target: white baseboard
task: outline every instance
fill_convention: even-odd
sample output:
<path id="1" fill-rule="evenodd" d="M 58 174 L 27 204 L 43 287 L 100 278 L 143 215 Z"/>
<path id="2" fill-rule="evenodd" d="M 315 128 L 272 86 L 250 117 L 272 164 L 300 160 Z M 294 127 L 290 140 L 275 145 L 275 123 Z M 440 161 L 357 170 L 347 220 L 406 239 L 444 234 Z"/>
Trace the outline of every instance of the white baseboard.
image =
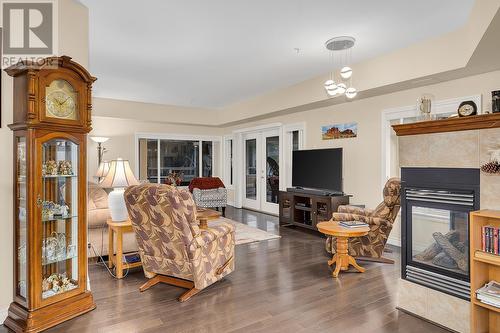
<path id="1" fill-rule="evenodd" d="M 394 246 L 401 247 L 401 239 L 398 237 L 389 237 L 387 241 L 387 243 Z"/>
<path id="2" fill-rule="evenodd" d="M 3 323 L 7 317 L 8 315 L 8 307 L 0 309 L 0 323 Z"/>

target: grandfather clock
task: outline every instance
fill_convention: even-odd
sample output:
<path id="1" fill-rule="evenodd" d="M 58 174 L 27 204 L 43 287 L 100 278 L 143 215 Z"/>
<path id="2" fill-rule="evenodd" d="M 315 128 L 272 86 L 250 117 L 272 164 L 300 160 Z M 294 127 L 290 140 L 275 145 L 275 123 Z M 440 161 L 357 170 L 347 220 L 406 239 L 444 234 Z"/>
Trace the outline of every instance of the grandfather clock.
<path id="1" fill-rule="evenodd" d="M 9 126 L 14 135 L 14 186 L 13 190 L 14 202 L 14 300 L 9 309 L 5 325 L 16 332 L 38 332 L 96 308 L 91 293 L 87 287 L 87 232 L 86 228 L 87 194 L 86 148 L 87 134 L 91 129 L 91 87 L 95 80 L 86 69 L 66 56 L 48 58 L 42 63 L 21 62 L 4 70 L 14 78 L 14 123 Z"/>

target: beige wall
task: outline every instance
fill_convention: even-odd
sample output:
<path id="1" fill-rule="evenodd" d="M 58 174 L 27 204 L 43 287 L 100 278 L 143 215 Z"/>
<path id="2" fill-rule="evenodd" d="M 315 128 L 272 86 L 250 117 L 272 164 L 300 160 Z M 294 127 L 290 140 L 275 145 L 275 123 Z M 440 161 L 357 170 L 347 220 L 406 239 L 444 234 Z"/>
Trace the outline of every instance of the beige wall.
<path id="1" fill-rule="evenodd" d="M 3 70 L 1 74 L 2 84 L 2 126 L 0 130 L 0 141 L 4 150 L 0 157 L 0 169 L 2 173 L 0 180 L 0 209 L 3 218 L 0 224 L 0 261 L 2 268 L 0 276 L 0 320 L 3 321 L 7 308 L 12 300 L 13 258 L 13 241 L 12 218 L 13 214 L 12 207 L 12 193 L 13 189 L 12 178 L 12 132 L 7 126 L 13 119 L 12 103 L 13 97 L 12 79 Z M 88 9 L 79 3 L 72 0 L 59 0 L 57 4 L 59 21 L 58 32 L 59 39 L 58 44 L 58 55 L 71 55 L 74 60 L 88 67 Z"/>
<path id="2" fill-rule="evenodd" d="M 143 121 L 157 122 L 175 124 L 194 124 L 208 126 L 215 126 L 220 124 L 219 118 L 217 110 L 166 105 L 119 100 L 103 98 L 93 98 L 93 116 L 110 117 Z M 99 82 L 99 78 L 95 85 L 98 89 Z"/>
<path id="3" fill-rule="evenodd" d="M 483 95 L 483 108 L 491 109 L 491 91 L 500 89 L 500 70 L 484 74 L 385 95 L 350 102 L 338 105 L 276 117 L 226 128 L 224 134 L 229 134 L 234 130 L 269 123 L 276 123 L 289 124 L 305 122 L 306 128 L 306 149 L 317 148 L 344 147 L 344 189 L 346 193 L 353 195 L 350 202 L 358 204 L 364 204 L 368 207 L 374 207 L 382 200 L 381 187 L 381 153 L 381 116 L 383 110 L 416 104 L 417 98 L 423 93 L 431 93 L 435 95 L 437 100 L 441 100 L 481 94 Z M 326 125 L 346 122 L 358 122 L 358 137 L 352 139 L 322 140 L 320 130 L 322 125 Z M 399 239 L 399 225 L 395 225 L 394 239 Z"/>

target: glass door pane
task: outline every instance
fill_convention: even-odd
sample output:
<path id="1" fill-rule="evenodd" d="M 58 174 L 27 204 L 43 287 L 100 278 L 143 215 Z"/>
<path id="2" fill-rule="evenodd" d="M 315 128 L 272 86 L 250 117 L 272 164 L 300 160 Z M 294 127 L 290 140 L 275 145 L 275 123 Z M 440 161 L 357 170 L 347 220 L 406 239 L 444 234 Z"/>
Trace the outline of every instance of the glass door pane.
<path id="1" fill-rule="evenodd" d="M 265 144 L 266 158 L 266 202 L 273 203 L 278 203 L 279 183 L 279 136 L 270 136 L 265 138 L 266 142 Z"/>
<path id="2" fill-rule="evenodd" d="M 213 151 L 212 142 L 210 141 L 203 141 L 202 144 L 202 176 L 205 177 L 212 177 L 213 169 L 213 165 L 212 161 L 213 155 Z"/>
<path id="3" fill-rule="evenodd" d="M 300 131 L 296 130 L 292 132 L 292 151 L 300 150 L 299 149 L 299 132 Z"/>
<path id="4" fill-rule="evenodd" d="M 245 163 L 246 191 L 246 198 L 256 200 L 257 198 L 257 139 L 249 139 L 245 141 L 245 157 L 246 155 Z"/>
<path id="5" fill-rule="evenodd" d="M 199 176 L 199 141 L 173 140 L 160 140 L 160 171 L 161 183 L 171 183 L 175 178 L 177 185 L 188 186 L 192 179 Z"/>
<path id="6" fill-rule="evenodd" d="M 38 204 L 41 208 L 42 250 L 42 298 L 45 299 L 78 287 L 78 177 L 78 145 L 70 141 L 62 139 L 54 139 L 42 144 L 42 195 L 38 199 Z"/>
<path id="7" fill-rule="evenodd" d="M 16 235 L 17 261 L 16 270 L 17 268 L 16 275 L 17 279 L 16 284 L 16 294 L 22 298 L 27 299 L 27 216 L 27 209 L 26 205 L 27 199 L 27 174 L 26 170 L 27 166 L 26 155 L 26 137 L 17 137 L 17 154 L 16 169 L 17 175 L 16 194 L 17 216 L 18 231 Z"/>
<path id="8" fill-rule="evenodd" d="M 152 183 L 158 183 L 158 140 L 154 139 L 139 139 L 139 180 L 146 180 Z"/>

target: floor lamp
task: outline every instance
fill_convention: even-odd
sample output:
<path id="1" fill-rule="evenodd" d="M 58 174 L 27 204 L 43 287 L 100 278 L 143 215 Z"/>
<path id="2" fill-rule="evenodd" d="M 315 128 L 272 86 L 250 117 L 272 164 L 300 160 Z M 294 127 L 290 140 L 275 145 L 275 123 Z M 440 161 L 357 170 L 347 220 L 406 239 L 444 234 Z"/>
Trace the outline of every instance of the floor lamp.
<path id="1" fill-rule="evenodd" d="M 98 167 L 101 163 L 102 161 L 103 154 L 107 151 L 106 148 L 102 147 L 102 144 L 108 141 L 110 139 L 107 137 L 91 136 L 90 139 L 98 144 L 97 151 L 98 149 Z"/>
<path id="2" fill-rule="evenodd" d="M 104 154 L 107 150 L 101 145 L 104 143 L 108 141 L 109 139 L 108 137 L 92 136 L 91 135 L 90 139 L 98 144 L 97 148 L 98 154 L 98 169 L 95 176 L 98 180 L 98 182 L 100 182 L 102 178 L 106 176 L 107 172 L 109 169 L 109 162 L 103 163 L 102 159 Z"/>

